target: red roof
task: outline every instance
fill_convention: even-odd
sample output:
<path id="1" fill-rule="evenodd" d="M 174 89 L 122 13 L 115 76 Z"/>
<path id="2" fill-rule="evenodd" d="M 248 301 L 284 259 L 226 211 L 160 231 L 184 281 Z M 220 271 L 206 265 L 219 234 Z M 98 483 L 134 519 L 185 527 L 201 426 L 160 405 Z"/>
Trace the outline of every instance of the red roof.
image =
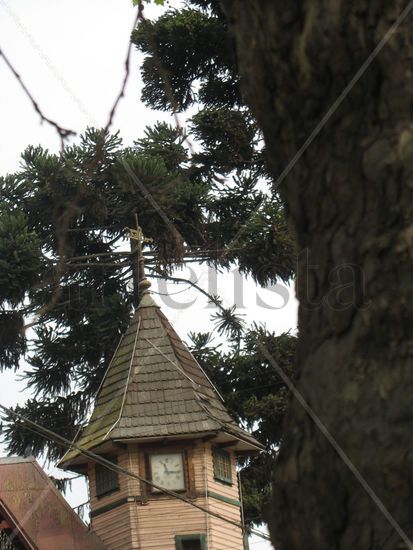
<path id="1" fill-rule="evenodd" d="M 0 528 L 15 537 L 15 542 L 20 542 L 18 546 L 32 550 L 105 550 L 105 546 L 94 533 L 89 531 L 56 488 L 53 483 L 33 458 L 1 458 L 0 463 Z"/>

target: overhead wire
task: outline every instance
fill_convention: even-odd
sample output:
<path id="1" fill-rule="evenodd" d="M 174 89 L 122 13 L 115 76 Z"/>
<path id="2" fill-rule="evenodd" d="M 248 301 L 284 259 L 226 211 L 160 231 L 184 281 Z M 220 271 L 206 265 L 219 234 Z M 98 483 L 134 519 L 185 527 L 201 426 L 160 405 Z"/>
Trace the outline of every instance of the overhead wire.
<path id="1" fill-rule="evenodd" d="M 198 384 L 188 375 L 173 361 L 165 354 L 152 342 L 149 339 L 145 338 L 152 347 L 166 359 L 169 363 L 189 380 L 193 388 L 195 397 L 198 403 L 207 416 L 211 419 L 216 422 L 229 433 L 234 437 L 240 441 L 243 441 L 243 439 L 239 437 L 239 434 L 235 433 L 234 430 L 225 423 L 218 417 L 212 413 L 207 408 L 202 401 L 202 396 L 209 398 L 199 391 L 200 385 Z M 218 390 L 198 363 L 199 367 L 205 375 L 222 401 L 224 401 Z M 266 452 L 264 449 L 260 449 L 261 451 Z M 257 450 L 260 447 L 256 446 Z"/>
<path id="2" fill-rule="evenodd" d="M 27 424 L 31 424 L 31 428 L 25 427 L 35 433 L 40 434 L 45 437 L 46 436 L 63 445 L 63 443 L 71 448 L 76 448 L 75 444 L 52 431 L 29 419 L 20 414 L 0 405 L 1 409 L 8 415 L 12 415 L 19 418 Z M 129 74 L 129 69 L 130 53 L 131 47 L 129 46 L 125 63 L 126 70 L 122 86 L 113 106 L 106 126 L 106 130 L 110 127 L 118 104 L 123 94 Z M 75 268 L 84 267 L 122 267 L 123 264 L 116 265 L 101 262 L 94 264 L 90 263 L 86 264 L 73 264 L 69 267 Z M 59 127 L 52 121 L 48 119 L 37 109 L 42 118 L 56 127 L 62 139 L 62 149 L 63 147 L 63 140 L 71 131 Z M 86 456 L 94 457 L 93 459 L 97 462 L 103 463 L 107 468 L 114 469 L 111 463 L 104 464 L 105 460 L 89 451 L 78 449 L 83 454 L 87 452 Z M 66 228 L 66 231 L 96 231 L 98 228 Z M 205 254 L 207 252 L 218 252 L 225 251 L 226 249 L 211 251 L 202 251 L 192 252 L 193 256 Z M 170 491 L 160 489 L 165 493 L 180 499 L 185 500 L 181 496 Z M 123 473 L 139 479 L 141 477 L 130 473 L 125 470 Z M 137 19 L 142 18 L 141 2 L 139 11 L 138 9 Z M 149 485 L 152 483 L 147 480 L 141 479 L 141 481 Z M 170 85 L 166 81 L 165 86 L 169 89 Z M 111 228 L 111 226 L 99 229 L 102 230 Z M 120 472 L 124 468 L 117 467 Z M 221 519 L 228 521 L 227 518 L 222 517 Z M 190 500 L 188 504 L 194 505 Z M 212 514 L 218 517 L 220 516 L 216 514 Z M 118 235 L 115 240 L 120 238 Z M 175 294 L 177 294 L 184 291 L 180 291 Z M 157 485 L 151 484 L 155 487 Z M 235 523 L 229 520 L 231 523 Z"/>
<path id="3" fill-rule="evenodd" d="M 169 490 L 141 476 L 130 471 L 75 443 L 30 419 L 6 406 L 0 404 L 0 413 L 7 418 L 13 417 L 18 419 L 26 424 L 25 428 L 37 434 L 43 435 L 47 439 L 51 440 L 69 449 L 75 449 L 84 456 L 88 457 L 93 461 L 115 472 L 137 480 L 154 489 L 186 503 L 191 506 L 198 509 L 203 512 L 215 517 L 236 527 L 242 529 L 241 523 L 226 517 L 205 507 L 178 493 Z M 263 534 L 255 529 L 251 529 L 251 532 L 266 539 Z"/>

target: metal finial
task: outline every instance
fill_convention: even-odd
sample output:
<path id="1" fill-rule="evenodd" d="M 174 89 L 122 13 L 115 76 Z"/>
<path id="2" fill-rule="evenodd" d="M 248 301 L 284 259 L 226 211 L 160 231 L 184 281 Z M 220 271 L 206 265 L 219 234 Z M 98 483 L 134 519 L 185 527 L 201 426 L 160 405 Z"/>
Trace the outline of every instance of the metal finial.
<path id="1" fill-rule="evenodd" d="M 131 248 L 136 261 L 134 273 L 135 303 L 136 307 L 140 301 L 140 297 L 145 293 L 147 293 L 151 285 L 150 281 L 147 280 L 145 273 L 145 268 L 144 264 L 145 260 L 143 255 L 142 248 L 143 243 L 153 242 L 153 239 L 148 238 L 144 238 L 142 229 L 139 225 L 137 214 L 135 213 L 136 229 L 127 228 L 129 234 L 129 238 L 131 242 Z"/>
<path id="2" fill-rule="evenodd" d="M 151 281 L 149 280 L 146 277 L 140 281 L 138 285 L 139 292 L 142 294 L 146 293 L 149 289 L 151 286 Z"/>

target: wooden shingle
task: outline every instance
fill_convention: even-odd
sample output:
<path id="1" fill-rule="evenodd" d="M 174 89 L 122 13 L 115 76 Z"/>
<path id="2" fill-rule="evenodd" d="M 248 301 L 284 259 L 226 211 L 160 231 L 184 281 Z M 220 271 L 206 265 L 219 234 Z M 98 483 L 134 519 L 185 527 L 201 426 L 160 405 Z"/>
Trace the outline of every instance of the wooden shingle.
<path id="1" fill-rule="evenodd" d="M 224 432 L 242 442 L 248 448 L 261 448 L 260 444 L 249 434 L 240 428 L 229 415 L 218 392 L 177 334 L 149 293 L 145 293 L 113 357 L 96 398 L 95 407 L 89 422 L 76 441 L 77 446 L 93 449 L 109 441 L 176 436 L 188 434 Z M 69 467 L 71 462 L 82 463 L 81 453 L 74 448 L 64 456 L 59 465 Z"/>

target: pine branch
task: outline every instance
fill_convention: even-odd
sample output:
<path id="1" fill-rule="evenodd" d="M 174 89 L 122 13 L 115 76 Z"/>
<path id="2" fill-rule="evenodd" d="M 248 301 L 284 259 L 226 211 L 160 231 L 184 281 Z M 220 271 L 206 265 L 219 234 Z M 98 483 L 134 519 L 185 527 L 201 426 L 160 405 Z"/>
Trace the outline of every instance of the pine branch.
<path id="1" fill-rule="evenodd" d="M 125 267 L 126 264 L 127 266 L 127 262 L 122 262 L 118 263 L 114 262 L 110 263 L 102 262 L 89 262 L 87 263 L 73 263 L 75 264 L 67 263 L 66 266 L 68 268 L 75 269 L 87 267 L 100 268 L 105 267 L 120 268 L 118 269 Z"/>
<path id="2" fill-rule="evenodd" d="M 111 255 L 120 256 L 124 256 L 128 257 L 131 253 L 128 251 L 122 252 L 124 251 L 112 251 L 110 252 L 105 252 L 80 256 L 75 256 L 68 258 L 69 262 L 77 260 L 83 260 L 97 258 L 104 256 L 113 256 Z"/>
<path id="3" fill-rule="evenodd" d="M 170 281 L 178 283 L 183 283 L 187 284 L 196 289 L 208 298 L 209 301 L 215 305 L 224 312 L 227 310 L 223 307 L 219 298 L 210 294 L 194 282 L 184 278 L 171 276 L 166 273 L 158 271 L 154 268 L 149 267 L 153 278 L 164 279 L 170 280 Z"/>

